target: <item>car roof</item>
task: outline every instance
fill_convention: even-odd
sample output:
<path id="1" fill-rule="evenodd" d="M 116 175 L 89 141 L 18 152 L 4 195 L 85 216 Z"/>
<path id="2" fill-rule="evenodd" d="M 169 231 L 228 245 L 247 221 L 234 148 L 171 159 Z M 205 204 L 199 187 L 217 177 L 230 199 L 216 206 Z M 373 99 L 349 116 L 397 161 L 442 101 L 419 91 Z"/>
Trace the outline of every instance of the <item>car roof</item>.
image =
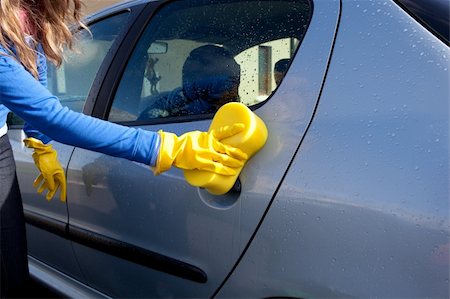
<path id="1" fill-rule="evenodd" d="M 156 0 L 125 0 L 120 2 L 119 2 L 106 7 L 95 12 L 87 16 L 86 19 L 88 21 L 95 19 L 101 18 L 107 15 L 109 15 L 122 10 L 125 9 L 134 7 L 143 4 L 155 1 Z"/>

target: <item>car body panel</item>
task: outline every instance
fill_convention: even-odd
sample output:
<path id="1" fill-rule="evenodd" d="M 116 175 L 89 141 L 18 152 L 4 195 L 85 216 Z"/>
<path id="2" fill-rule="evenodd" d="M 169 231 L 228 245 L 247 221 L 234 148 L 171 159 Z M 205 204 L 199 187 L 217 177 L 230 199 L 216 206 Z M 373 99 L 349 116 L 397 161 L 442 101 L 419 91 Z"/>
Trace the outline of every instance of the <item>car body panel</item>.
<path id="1" fill-rule="evenodd" d="M 33 186 L 33 182 L 39 174 L 34 164 L 32 156 L 33 150 L 26 148 L 22 140 L 26 137 L 21 129 L 10 128 L 8 134 L 14 153 L 18 178 L 25 214 L 38 215 L 43 215 L 57 227 L 62 228 L 68 223 L 68 215 L 66 203 L 59 201 L 59 197 L 51 202 L 47 201 L 44 196 L 37 194 L 36 190 Z M 81 274 L 72 249 L 70 242 L 58 235 L 46 230 L 43 230 L 33 225 L 27 225 L 27 234 L 29 255 L 35 256 L 44 261 L 48 264 L 75 277 L 80 278 Z M 53 146 L 59 153 L 58 157 L 61 164 L 66 168 L 73 148 L 69 146 L 52 142 Z M 63 255 L 59 254 L 64 251 Z"/>
<path id="2" fill-rule="evenodd" d="M 51 294 L 55 298 L 111 298 L 79 282 L 79 280 L 60 271 L 59 271 L 45 263 L 30 256 L 29 257 L 29 268 L 30 276 L 46 288 L 54 293 L 47 292 L 46 295 Z M 41 296 L 41 293 L 34 293 L 35 296 Z"/>
<path id="3" fill-rule="evenodd" d="M 316 114 L 297 155 L 261 226 L 244 257 L 218 295 L 223 298 L 284 296 L 291 297 L 382 297 L 386 298 L 413 297 L 449 298 L 449 153 L 448 82 L 449 48 L 415 21 L 394 3 L 385 1 L 343 1 L 342 14 L 332 60 Z"/>
<path id="4" fill-rule="evenodd" d="M 312 116 L 317 101 L 329 56 L 338 16 L 338 1 L 317 1 L 314 7 L 313 20 L 303 42 L 283 83 L 268 101 L 254 112 L 265 121 L 270 133 L 266 146 L 248 163 L 240 176 L 242 188 L 240 193 L 230 193 L 223 196 L 212 196 L 205 191 L 188 185 L 180 170 L 172 169 L 156 178 L 146 166 L 76 148 L 68 170 L 68 203 L 71 226 L 116 240 L 196 266 L 207 274 L 207 281 L 202 283 L 182 278 L 149 268 L 99 251 L 89 246 L 74 243 L 77 258 L 86 277 L 86 283 L 95 288 L 114 297 L 134 296 L 145 297 L 171 296 L 176 297 L 210 297 L 229 272 L 245 246 L 266 209 L 287 168 Z M 163 130 L 179 134 L 193 130 L 207 130 L 210 120 L 200 120 L 182 123 L 153 125 L 140 127 L 149 130 Z M 298 110 L 292 110 L 292 106 L 302 107 Z M 93 179 L 93 183 L 85 184 Z"/>
<path id="5" fill-rule="evenodd" d="M 55 199 L 49 203 L 31 187 L 37 173 L 31 157 L 32 151 L 22 146 L 23 132 L 14 126 L 8 131 L 14 151 L 28 225 L 27 230 L 32 275 L 51 284 L 66 296 L 143 297 L 297 298 L 318 297 L 449 297 L 449 137 L 449 48 L 392 1 L 315 0 L 311 22 L 285 78 L 268 101 L 253 107 L 254 111 L 268 126 L 269 138 L 265 147 L 250 160 L 240 175 L 240 186 L 223 196 L 213 196 L 186 183 L 181 170 L 174 169 L 155 177 L 148 166 L 53 142 L 67 175 L 68 191 L 67 204 Z M 108 52 L 92 86 L 83 113 L 106 119 L 113 95 L 133 46 L 151 15 L 162 1 L 131 1 L 91 16 L 89 21 L 96 21 L 125 10 L 131 10 L 130 25 Z M 208 130 L 210 118 L 183 122 L 139 125 L 141 129 L 170 131 L 178 134 L 193 130 Z"/>
<path id="6" fill-rule="evenodd" d="M 59 271 L 61 271 L 74 278 L 82 280 L 83 275 L 74 254 L 70 238 L 67 237 L 68 218 L 68 210 L 67 203 L 59 200 L 59 192 L 55 195 L 52 201 L 47 201 L 42 194 L 38 194 L 33 186 L 33 182 L 39 174 L 32 157 L 33 150 L 25 147 L 22 141 L 26 136 L 22 129 L 22 125 L 18 125 L 14 123 L 9 125 L 8 135 L 10 139 L 13 150 L 16 163 L 17 174 L 21 192 L 27 226 L 27 242 L 29 255 L 41 261 Z M 58 154 L 58 159 L 66 172 L 74 147 L 69 146 L 52 140 L 51 144 Z M 48 87 L 53 91 L 58 89 L 53 79 L 58 76 L 53 65 L 48 65 L 49 76 Z M 77 98 L 72 101 L 70 97 L 67 102 L 61 100 L 62 105 L 81 111 L 83 101 Z M 100 20 L 112 15 L 105 12 L 105 13 L 98 16 Z M 106 56 L 110 58 L 114 52 L 115 48 L 113 44 L 111 54 Z M 122 8 L 116 11 L 113 15 L 125 11 Z M 92 94 L 96 90 L 95 84 L 90 90 Z M 100 70 L 96 76 L 102 77 Z M 105 59 L 104 64 L 108 65 L 108 59 Z M 96 21 L 96 19 L 92 19 L 89 24 Z M 85 87 L 89 91 L 89 85 Z M 22 123 L 21 119 L 17 123 Z"/>

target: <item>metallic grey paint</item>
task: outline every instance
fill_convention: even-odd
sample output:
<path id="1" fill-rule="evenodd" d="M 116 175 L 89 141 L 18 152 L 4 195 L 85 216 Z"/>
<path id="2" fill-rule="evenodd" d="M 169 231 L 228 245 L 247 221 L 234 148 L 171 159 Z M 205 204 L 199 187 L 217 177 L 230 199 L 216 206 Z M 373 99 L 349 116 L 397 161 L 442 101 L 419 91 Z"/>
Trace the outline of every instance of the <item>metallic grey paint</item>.
<path id="1" fill-rule="evenodd" d="M 55 199 L 50 203 L 35 193 L 31 183 L 37 174 L 31 159 L 31 152 L 21 145 L 21 131 L 12 129 L 8 133 L 12 141 L 26 209 L 75 226 L 179 259 L 198 267 L 207 273 L 208 282 L 201 284 L 153 270 L 72 242 L 36 228 L 28 228 L 30 255 L 72 277 L 59 284 L 62 289 L 74 279 L 112 297 L 224 297 L 260 298 L 273 296 L 312 297 L 415 297 L 448 298 L 449 294 L 449 85 L 449 48 L 427 31 L 392 1 L 341 1 L 316 0 L 311 24 L 291 66 L 280 87 L 266 103 L 255 111 L 267 124 L 269 135 L 267 145 L 247 165 L 241 175 L 242 193 L 216 197 L 186 184 L 181 171 L 174 169 L 156 178 L 144 165 L 81 150 L 55 143 L 61 161 L 67 168 L 68 196 L 67 205 Z M 150 130 L 161 129 L 178 133 L 196 129 L 207 130 L 209 120 L 185 123 L 144 126 Z M 334 50 L 329 62 L 335 30 L 337 34 Z M 80 287 L 67 288 L 68 295 Z"/>
<path id="2" fill-rule="evenodd" d="M 289 172 L 250 248 L 220 293 L 218 297 L 266 297 L 270 296 L 319 297 L 377 297 L 388 298 L 411 297 L 449 298 L 449 122 L 448 47 L 420 26 L 395 4 L 385 1 L 343 1 L 342 16 L 328 75 L 315 117 Z"/>

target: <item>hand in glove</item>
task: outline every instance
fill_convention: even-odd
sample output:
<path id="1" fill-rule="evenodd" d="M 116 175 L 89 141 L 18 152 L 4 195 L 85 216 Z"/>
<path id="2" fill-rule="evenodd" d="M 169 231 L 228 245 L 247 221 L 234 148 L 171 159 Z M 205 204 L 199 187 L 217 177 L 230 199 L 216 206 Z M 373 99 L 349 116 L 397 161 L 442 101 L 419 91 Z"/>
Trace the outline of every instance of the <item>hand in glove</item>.
<path id="1" fill-rule="evenodd" d="M 232 136 L 244 130 L 244 125 L 239 123 L 231 126 L 225 126 L 218 129 L 207 132 L 194 131 L 186 133 L 178 137 L 176 134 L 158 131 L 161 139 L 160 149 L 156 165 L 153 169 L 155 174 L 159 174 L 169 169 L 172 165 L 182 169 L 198 169 L 224 175 L 236 175 L 237 169 L 241 167 L 248 158 L 247 154 L 239 149 L 224 144 L 219 141 Z"/>
<path id="2" fill-rule="evenodd" d="M 24 141 L 26 147 L 35 149 L 32 155 L 36 166 L 40 172 L 40 174 L 34 182 L 33 186 L 37 188 L 37 192 L 42 193 L 45 189 L 49 189 L 46 196 L 46 200 L 51 200 L 55 194 L 59 187 L 61 187 L 60 196 L 61 201 L 66 201 L 66 181 L 64 171 L 57 158 L 57 153 L 50 144 L 43 144 L 40 140 L 33 138 L 26 138 Z"/>

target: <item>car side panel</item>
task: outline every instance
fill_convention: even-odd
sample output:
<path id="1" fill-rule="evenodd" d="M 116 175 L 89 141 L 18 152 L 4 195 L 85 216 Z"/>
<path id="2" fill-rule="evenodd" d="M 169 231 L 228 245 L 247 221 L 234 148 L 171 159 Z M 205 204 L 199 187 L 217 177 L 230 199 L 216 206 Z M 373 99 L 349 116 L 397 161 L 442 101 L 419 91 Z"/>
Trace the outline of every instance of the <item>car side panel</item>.
<path id="1" fill-rule="evenodd" d="M 8 130 L 8 134 L 13 149 L 24 208 L 27 231 L 28 252 L 30 256 L 47 266 L 72 277 L 73 279 L 84 280 L 83 275 L 74 254 L 71 240 L 68 234 L 68 211 L 67 202 L 59 201 L 59 191 L 54 197 L 52 201 L 46 201 L 45 194 L 38 194 L 32 183 L 39 173 L 32 159 L 33 150 L 25 147 L 22 140 L 26 137 L 23 131 L 20 119 L 15 116 Z M 67 174 L 67 166 L 71 157 L 74 147 L 63 144 L 53 140 L 51 143 L 58 154 L 58 159 Z M 59 92 L 57 85 L 53 80 L 57 77 L 55 67 L 48 62 L 49 90 L 54 93 Z M 100 22 L 115 16 L 128 14 L 128 10 L 119 9 L 114 12 L 105 12 L 99 15 Z M 65 101 L 61 98 L 62 104 L 77 111 L 81 110 L 82 101 Z M 92 78 L 89 74 L 78 83 L 82 82 L 86 85 L 76 85 L 82 89 L 89 90 Z M 102 78 L 103 68 L 108 67 L 108 61 L 103 61 L 103 65 L 96 74 L 95 69 L 91 70 L 92 74 Z M 140 12 L 139 5 L 131 10 L 128 20 L 132 21 Z M 95 83 L 90 89 L 92 99 L 95 95 L 99 85 Z M 107 59 L 111 60 L 117 46 L 113 44 Z M 81 49 L 79 55 L 88 55 L 88 60 L 82 60 L 81 65 L 89 60 L 88 50 Z M 63 79 L 66 69 L 64 64 L 71 62 L 65 61 L 59 70 Z M 73 92 L 75 83 L 72 81 L 68 85 Z M 66 88 L 65 81 L 60 80 L 62 90 Z M 72 64 L 72 74 L 78 75 L 76 69 Z M 102 61 L 98 61 L 92 65 L 93 69 Z M 97 59 L 104 59 L 101 52 Z M 116 27 L 111 29 L 119 31 L 121 27 Z M 87 22 L 91 27 L 92 23 L 88 18 Z M 90 110 L 85 108 L 85 113 L 89 114 Z M 37 271 L 30 275 L 40 275 Z M 72 93 L 65 94 L 61 91 L 63 97 Z M 42 281 L 42 276 L 36 278 Z M 116 36 L 121 37 L 120 31 Z M 67 80 L 74 80 L 68 76 Z M 60 290 L 63 294 L 66 290 Z M 123 25 L 129 26 L 128 22 Z M 82 47 L 82 43 L 77 46 Z M 91 102 L 90 98 L 86 102 Z"/>
<path id="2" fill-rule="evenodd" d="M 75 259 L 73 250 L 70 241 L 52 231 L 45 230 L 36 225 L 36 222 L 29 221 L 39 216 L 41 219 L 45 218 L 49 223 L 53 223 L 56 230 L 64 231 L 64 227 L 68 222 L 67 208 L 66 203 L 59 200 L 59 192 L 50 203 L 43 194 L 38 194 L 33 182 L 39 174 L 32 158 L 33 150 L 25 147 L 23 141 L 26 137 L 21 128 L 9 128 L 8 134 L 14 154 L 16 164 L 16 168 L 27 224 L 27 236 L 28 254 L 42 261 L 54 268 L 80 279 L 82 275 Z M 66 168 L 73 149 L 73 147 L 53 142 L 53 146 L 57 150 L 60 163 Z"/>
<path id="3" fill-rule="evenodd" d="M 187 263 L 204 271 L 208 281 L 200 283 L 173 275 L 130 261 L 132 257 L 117 257 L 87 244 L 74 244 L 77 257 L 87 278 L 85 283 L 113 297 L 208 297 L 213 294 L 231 270 L 250 238 L 267 207 L 289 164 L 310 121 L 316 105 L 329 56 L 339 11 L 339 1 L 315 0 L 312 22 L 285 78 L 270 100 L 254 112 L 265 121 L 269 131 L 269 137 L 266 145 L 246 166 L 240 176 L 242 192 L 219 197 L 209 195 L 206 191 L 187 185 L 180 169 L 173 169 L 157 177 L 144 165 L 102 155 L 76 148 L 71 160 L 68 173 L 69 183 L 68 190 L 69 198 L 70 226 L 122 242 Z M 208 130 L 210 119 L 183 123 L 143 126 L 142 128 L 155 131 L 161 129 L 179 134 L 193 130 Z M 88 178 L 97 178 L 93 182 Z"/>
<path id="4" fill-rule="evenodd" d="M 316 114 L 297 155 L 261 227 L 243 259 L 218 296 L 226 298 L 244 297 L 248 298 L 278 296 L 299 297 L 382 297 L 386 298 L 413 297 L 448 298 L 449 294 L 449 135 L 449 91 L 448 82 L 449 48 L 422 27 L 392 1 L 343 1 L 342 16 L 332 60 L 322 96 Z"/>

